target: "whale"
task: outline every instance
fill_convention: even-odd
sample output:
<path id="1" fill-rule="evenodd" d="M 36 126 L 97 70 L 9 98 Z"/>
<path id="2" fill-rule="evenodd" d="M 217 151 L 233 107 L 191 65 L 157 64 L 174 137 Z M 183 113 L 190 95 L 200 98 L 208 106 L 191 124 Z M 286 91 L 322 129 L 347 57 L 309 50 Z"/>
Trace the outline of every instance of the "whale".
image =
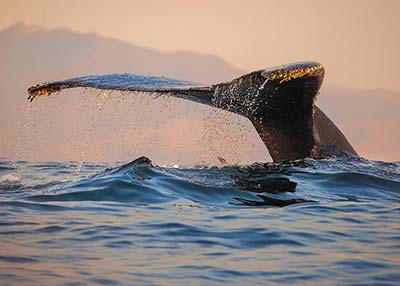
<path id="1" fill-rule="evenodd" d="M 51 95 L 65 89 L 76 88 L 91 88 L 107 90 L 114 90 L 167 95 L 218 108 L 246 117 L 253 125 L 266 147 L 274 162 L 289 161 L 307 158 L 320 159 L 339 154 L 354 156 L 358 156 L 356 151 L 342 132 L 328 116 L 315 104 L 324 78 L 325 72 L 323 65 L 317 62 L 308 61 L 293 63 L 255 71 L 241 76 L 230 81 L 208 85 L 163 77 L 127 74 L 92 75 L 51 82 L 47 82 L 33 86 L 28 89 L 28 100 L 32 101 L 38 97 Z"/>

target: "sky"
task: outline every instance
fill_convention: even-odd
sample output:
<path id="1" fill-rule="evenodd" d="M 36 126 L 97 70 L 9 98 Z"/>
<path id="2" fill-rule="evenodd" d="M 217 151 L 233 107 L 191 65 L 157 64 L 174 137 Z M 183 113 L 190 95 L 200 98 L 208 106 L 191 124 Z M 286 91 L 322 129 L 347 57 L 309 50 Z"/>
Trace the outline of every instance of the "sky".
<path id="1" fill-rule="evenodd" d="M 203 1 L 155 0 L 142 1 L 68 0 L 0 0 L 0 30 L 20 21 L 26 24 L 50 29 L 64 27 L 80 32 L 92 32 L 105 36 L 123 40 L 133 44 L 161 51 L 170 51 L 185 50 L 199 53 L 216 55 L 237 67 L 247 71 L 302 60 L 314 60 L 323 63 L 327 71 L 325 84 L 366 90 L 381 89 L 399 92 L 400 38 L 400 1 L 381 0 L 375 1 L 300 1 L 296 0 L 274 1 L 207 0 Z"/>
<path id="2" fill-rule="evenodd" d="M 400 158 L 398 123 L 400 116 L 397 112 L 400 100 L 399 70 L 400 62 L 400 1 L 394 0 L 335 1 L 289 0 L 284 1 L 236 0 L 193 1 L 165 0 L 130 1 L 120 0 L 11 0 L 0 0 L 0 31 L 22 22 L 24 27 L 42 32 L 61 29 L 79 33 L 94 33 L 100 36 L 127 42 L 134 45 L 162 52 L 186 51 L 203 55 L 215 55 L 241 71 L 246 72 L 297 61 L 311 60 L 321 62 L 326 70 L 324 84 L 317 103 L 339 126 L 363 157 L 397 162 Z M 201 157 L 204 152 L 202 144 L 204 135 L 193 131 L 195 126 L 204 126 L 204 120 L 182 117 L 177 117 L 155 133 L 151 126 L 141 126 L 145 129 L 166 144 L 164 154 L 171 154 L 177 145 L 183 146 L 175 156 Z M 214 149 L 220 148 L 233 163 L 244 161 L 234 161 L 238 154 L 229 150 L 237 149 L 248 155 L 247 160 L 259 159 L 264 146 L 258 141 L 258 149 L 248 143 L 257 139 L 226 145 L 227 140 L 235 141 L 239 137 L 258 136 L 245 133 L 233 134 L 231 129 L 225 132 L 224 142 L 211 142 Z M 172 136 L 166 131 L 180 130 L 183 135 L 180 142 L 176 133 L 173 142 L 167 142 Z M 18 63 L 22 71 L 29 71 L 22 56 Z M 9 138 L 3 135 L 0 139 L 0 147 L 6 143 L 11 146 Z M 158 143 L 143 153 L 157 152 L 159 147 Z M 187 145 L 187 136 L 191 131 L 193 136 L 192 144 Z M 243 150 L 236 146 L 247 144 L 250 148 Z M 101 53 L 95 57 L 99 62 L 103 60 Z M 210 71 L 209 77 L 214 78 L 215 71 Z M 26 88 L 24 84 L 21 88 L 23 94 Z M 151 142 L 143 136 L 143 142 Z M 7 92 L 3 85 L 1 93 Z M 115 62 L 117 57 L 107 61 Z M 53 80 L 45 77 L 42 81 Z M 248 126 L 240 129 L 252 129 Z M 192 61 L 186 65 L 194 65 Z M 7 108 L 4 103 L 0 107 Z M 168 160 L 159 154 L 160 158 Z"/>

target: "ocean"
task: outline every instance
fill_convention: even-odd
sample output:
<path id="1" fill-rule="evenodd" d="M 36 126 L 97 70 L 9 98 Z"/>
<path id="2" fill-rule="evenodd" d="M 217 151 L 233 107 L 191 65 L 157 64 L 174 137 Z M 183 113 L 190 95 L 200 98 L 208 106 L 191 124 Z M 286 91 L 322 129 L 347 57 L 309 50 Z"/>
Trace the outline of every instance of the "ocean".
<path id="1" fill-rule="evenodd" d="M 209 167 L 205 166 L 179 167 L 164 167 L 153 164 L 149 158 L 143 157 L 127 163 L 101 163 L 10 161 L 0 160 L 0 285 L 400 285 L 400 162 L 389 163 L 350 157 L 336 157 L 320 160 L 308 159 L 284 163 L 260 163 L 242 166 Z"/>

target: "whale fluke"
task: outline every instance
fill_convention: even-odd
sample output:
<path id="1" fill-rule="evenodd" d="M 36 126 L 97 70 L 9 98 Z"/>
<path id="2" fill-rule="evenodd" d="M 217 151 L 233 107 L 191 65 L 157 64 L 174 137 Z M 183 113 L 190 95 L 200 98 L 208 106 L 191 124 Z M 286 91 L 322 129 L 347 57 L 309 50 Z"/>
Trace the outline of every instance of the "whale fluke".
<path id="1" fill-rule="evenodd" d="M 324 77 L 324 67 L 317 62 L 302 62 L 269 69 L 256 71 L 238 78 L 228 83 L 214 85 L 214 103 L 217 107 L 240 114 L 248 118 L 253 124 L 268 149 L 273 161 L 293 160 L 302 158 L 311 157 L 316 144 L 313 134 L 313 106 Z"/>
<path id="2" fill-rule="evenodd" d="M 95 75 L 80 77 L 59 81 L 45 83 L 36 85 L 29 88 L 28 91 L 29 95 L 28 100 L 32 101 L 39 96 L 48 96 L 54 93 L 65 89 L 78 88 L 93 88 L 107 90 L 132 91 L 133 92 L 164 93 L 173 94 L 177 97 L 182 97 L 194 101 L 206 104 L 211 103 L 211 98 L 207 98 L 211 95 L 211 87 L 192 82 L 173 79 L 162 77 L 137 75 L 136 74 L 124 74 Z"/>
<path id="3" fill-rule="evenodd" d="M 319 108 L 316 106 L 314 106 L 314 136 L 318 146 L 322 146 L 326 148 L 333 148 L 337 150 L 330 150 L 333 151 L 337 151 L 341 152 L 343 151 L 350 154 L 358 156 L 357 152 L 346 138 L 345 136 L 329 117 Z"/>
<path id="4" fill-rule="evenodd" d="M 228 82 L 216 84 L 209 86 L 191 82 L 159 77 L 128 74 L 94 75 L 41 84 L 29 88 L 29 101 L 33 100 L 39 96 L 48 95 L 61 90 L 70 88 L 85 87 L 109 90 L 117 90 L 150 93 L 160 93 L 220 108 L 246 117 L 250 120 L 268 149 L 273 161 L 294 160 L 309 157 L 319 158 L 325 156 L 324 152 L 332 147 L 344 152 L 357 155 L 354 149 L 341 132 L 327 116 L 318 108 L 314 104 L 324 77 L 324 69 L 321 64 L 314 62 L 300 62 L 273 68 L 260 70 L 247 74 Z"/>

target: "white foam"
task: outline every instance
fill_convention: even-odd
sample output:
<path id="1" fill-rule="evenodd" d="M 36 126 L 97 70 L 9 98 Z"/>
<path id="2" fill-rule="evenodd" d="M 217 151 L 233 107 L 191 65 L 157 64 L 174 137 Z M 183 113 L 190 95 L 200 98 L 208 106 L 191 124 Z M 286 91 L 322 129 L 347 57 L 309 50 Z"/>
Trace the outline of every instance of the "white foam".
<path id="1" fill-rule="evenodd" d="M 0 182 L 3 183 L 13 183 L 20 182 L 20 178 L 18 176 L 11 174 L 7 174 L 0 177 Z"/>

